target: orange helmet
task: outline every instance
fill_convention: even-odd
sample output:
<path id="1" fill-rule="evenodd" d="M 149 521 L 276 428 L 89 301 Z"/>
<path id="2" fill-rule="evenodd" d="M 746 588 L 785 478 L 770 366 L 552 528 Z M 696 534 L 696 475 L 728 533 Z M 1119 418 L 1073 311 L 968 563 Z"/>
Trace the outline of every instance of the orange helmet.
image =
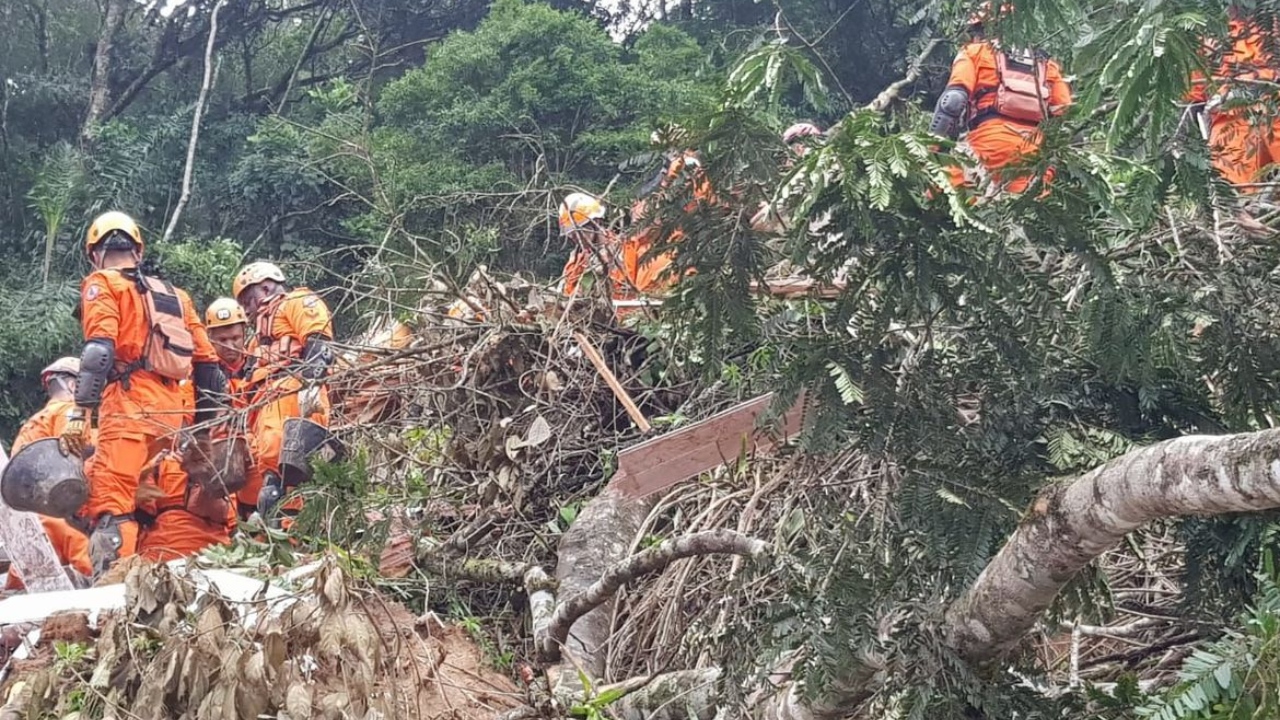
<path id="1" fill-rule="evenodd" d="M 80 371 L 80 362 L 79 358 L 69 356 L 60 358 L 49 365 L 41 371 L 41 378 L 42 382 L 47 384 L 50 375 L 65 374 L 78 376 Z"/>
<path id="2" fill-rule="evenodd" d="M 248 319 L 246 313 L 236 300 L 229 298 L 218 298 L 210 304 L 206 311 L 206 327 L 210 329 L 240 324 L 248 324 Z"/>
<path id="3" fill-rule="evenodd" d="M 140 229 L 132 217 L 122 212 L 116 211 L 109 211 L 98 216 L 91 224 L 86 235 L 86 253 L 90 253 L 103 241 L 114 236 L 122 235 L 135 244 L 137 250 L 140 254 L 145 247 Z"/>
<path id="4" fill-rule="evenodd" d="M 589 222 L 603 218 L 605 214 L 605 207 L 598 199 L 584 193 L 571 193 L 561 204 L 559 210 L 559 226 L 563 235 L 586 226 Z"/>
<path id="5" fill-rule="evenodd" d="M 284 283 L 286 279 L 282 270 L 274 264 L 266 262 L 254 262 L 245 266 L 238 272 L 233 281 L 232 290 L 233 297 L 238 299 L 245 289 L 268 280 Z"/>

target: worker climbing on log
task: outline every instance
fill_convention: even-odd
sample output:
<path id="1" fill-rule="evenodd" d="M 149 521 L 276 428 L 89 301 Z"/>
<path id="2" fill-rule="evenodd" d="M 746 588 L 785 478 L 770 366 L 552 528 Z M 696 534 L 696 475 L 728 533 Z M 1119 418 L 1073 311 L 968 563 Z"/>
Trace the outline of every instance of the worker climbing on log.
<path id="1" fill-rule="evenodd" d="M 76 382 L 80 369 L 80 360 L 74 357 L 63 357 L 50 364 L 41 373 L 41 383 L 48 397 L 46 404 L 22 425 L 13 443 L 10 456 L 15 455 L 28 444 L 41 440 L 59 437 L 76 406 L 74 400 Z M 93 569 L 90 559 L 88 537 L 64 519 L 40 514 L 39 518 L 61 564 L 74 570 L 86 578 L 92 577 Z M 25 588 L 16 569 L 11 568 L 5 588 L 12 590 Z"/>
<path id="2" fill-rule="evenodd" d="M 90 495 L 80 514 L 90 531 L 90 553 L 96 575 L 103 572 L 116 560 L 136 553 L 139 528 L 134 512 L 140 472 L 160 451 L 174 447 L 189 407 L 180 383 L 185 380 L 195 383 L 195 441 L 208 449 L 209 433 L 198 425 L 213 418 L 227 387 L 208 337 L 185 292 L 138 270 L 146 246 L 136 221 L 122 212 L 108 212 L 95 219 L 87 231 L 85 249 L 93 270 L 81 284 L 81 316 L 84 339 L 74 396 L 75 406 L 60 436 L 64 454 L 80 455 L 88 441 L 92 420 L 97 419 L 98 435 L 95 451 L 85 466 Z"/>
<path id="3" fill-rule="evenodd" d="M 257 461 L 262 474 L 261 483 L 247 485 L 239 494 L 240 503 L 253 503 L 264 520 L 270 516 L 283 496 L 290 491 L 280 464 L 287 419 L 306 418 L 325 428 L 329 426 L 330 405 L 325 380 L 335 359 L 332 322 L 329 308 L 316 293 L 305 287 L 294 288 L 288 285 L 283 271 L 275 264 L 256 261 L 242 268 L 234 279 L 232 293 L 255 326 L 253 369 L 248 380 L 252 398 L 249 425 L 258 453 Z M 295 512 L 301 504 L 296 498 L 281 509 Z"/>
<path id="4" fill-rule="evenodd" d="M 985 33 L 990 17 L 990 3 L 985 3 L 970 19 L 968 25 L 971 41 L 962 48 L 953 62 L 947 86 L 938 100 L 930 126 L 931 133 L 954 140 L 964 132 L 967 144 L 996 187 L 1016 194 L 1024 192 L 1033 180 L 1033 174 L 1019 168 L 1035 158 L 1043 143 L 1042 125 L 1048 120 L 1061 115 L 1071 102 L 1071 92 L 1058 63 L 1039 50 L 1006 48 Z M 971 184 L 960 168 L 953 168 L 951 181 L 956 187 Z M 1050 167 L 1040 179 L 1047 190 L 1054 173 Z"/>
<path id="5" fill-rule="evenodd" d="M 1275 84 L 1280 77 L 1280 65 L 1269 47 L 1280 35 L 1274 27 L 1265 28 L 1237 2 L 1228 6 L 1228 42 L 1224 44 L 1206 39 L 1204 51 L 1213 70 L 1211 80 L 1198 71 L 1193 75 L 1188 97 L 1201 123 L 1201 130 L 1209 143 L 1212 164 L 1222 177 L 1243 193 L 1254 193 L 1263 170 L 1280 160 L 1280 118 L 1264 100 L 1270 95 L 1273 104 L 1276 96 Z"/>

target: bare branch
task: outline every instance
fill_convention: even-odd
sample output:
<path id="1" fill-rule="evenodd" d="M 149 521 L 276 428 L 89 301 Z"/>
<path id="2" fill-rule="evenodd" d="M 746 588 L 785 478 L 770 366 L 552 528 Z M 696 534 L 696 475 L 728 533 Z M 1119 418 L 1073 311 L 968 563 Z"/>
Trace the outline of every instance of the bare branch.
<path id="1" fill-rule="evenodd" d="M 941 39 L 935 39 L 929 42 L 925 48 L 910 65 L 905 76 L 886 87 L 867 107 L 875 112 L 883 112 L 896 99 L 903 88 L 915 82 L 920 76 L 924 63 L 941 43 Z"/>
<path id="2" fill-rule="evenodd" d="M 769 554 L 770 544 L 730 530 L 720 529 L 668 540 L 634 555 L 609 569 L 588 589 L 561 602 L 552 618 L 547 640 L 542 649 L 547 658 L 555 659 L 559 657 L 560 648 L 566 641 L 573 623 L 592 610 L 607 602 L 625 584 L 647 574 L 664 569 L 676 560 L 710 554 L 730 554 L 760 557 Z"/>
<path id="3" fill-rule="evenodd" d="M 218 0 L 211 11 L 209 34 L 205 52 L 203 79 L 194 110 L 180 197 L 163 235 L 163 239 L 166 243 L 170 241 L 183 211 L 190 200 L 195 159 L 200 129 L 209 92 L 214 76 L 214 55 L 219 13 L 225 4 L 224 0 Z"/>

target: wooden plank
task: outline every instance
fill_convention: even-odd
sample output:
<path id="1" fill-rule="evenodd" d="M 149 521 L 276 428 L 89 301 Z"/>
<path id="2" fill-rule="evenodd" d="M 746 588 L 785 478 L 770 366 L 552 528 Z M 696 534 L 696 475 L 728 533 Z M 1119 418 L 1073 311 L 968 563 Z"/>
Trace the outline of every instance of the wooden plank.
<path id="1" fill-rule="evenodd" d="M 574 331 L 575 340 L 612 391 L 642 433 L 648 433 L 652 429 L 649 423 L 634 401 L 626 391 L 608 366 L 600 353 L 581 331 Z"/>
<path id="2" fill-rule="evenodd" d="M 777 443 L 773 436 L 757 427 L 757 420 L 767 409 L 775 394 L 769 393 L 738 405 L 709 418 L 628 448 L 619 454 L 617 472 L 610 484 L 626 495 L 638 498 L 654 493 L 736 459 L 744 446 L 751 453 L 772 449 Z M 783 417 L 781 432 L 783 438 L 793 437 L 800 432 L 803 415 L 803 395 Z"/>

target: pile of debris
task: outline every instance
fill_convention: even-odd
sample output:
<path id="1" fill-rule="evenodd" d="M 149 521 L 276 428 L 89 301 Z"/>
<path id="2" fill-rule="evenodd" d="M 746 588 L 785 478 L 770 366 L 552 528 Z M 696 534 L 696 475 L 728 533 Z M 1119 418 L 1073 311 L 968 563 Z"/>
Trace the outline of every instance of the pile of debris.
<path id="1" fill-rule="evenodd" d="M 488 718 L 521 704 L 515 684 L 490 666 L 480 649 L 459 629 L 445 626 L 431 613 L 419 616 L 350 580 L 331 556 L 277 578 L 258 580 L 227 570 L 203 570 L 186 563 L 134 566 L 124 583 L 85 590 L 16 597 L 0 602 L 0 622 L 10 643 L 2 717 L 110 717 L 214 719 L 271 716 L 283 718 Z"/>

